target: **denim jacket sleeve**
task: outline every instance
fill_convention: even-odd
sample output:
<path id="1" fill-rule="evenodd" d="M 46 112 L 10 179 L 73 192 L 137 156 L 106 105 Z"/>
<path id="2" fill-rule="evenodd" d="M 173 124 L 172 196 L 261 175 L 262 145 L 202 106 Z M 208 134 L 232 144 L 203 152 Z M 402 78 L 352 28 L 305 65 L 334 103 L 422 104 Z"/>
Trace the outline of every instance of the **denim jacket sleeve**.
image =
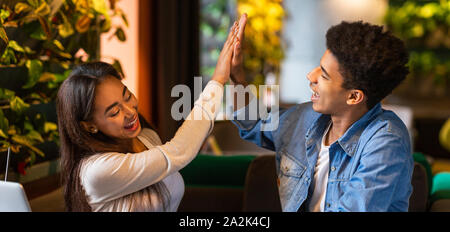
<path id="1" fill-rule="evenodd" d="M 412 190 L 411 180 L 413 167 L 413 161 L 408 141 L 398 135 L 390 133 L 376 133 L 366 144 L 362 151 L 358 166 L 356 170 L 344 187 L 343 195 L 338 204 L 337 211 L 367 211 L 372 212 L 403 211 L 407 211 L 409 203 L 408 200 Z M 391 208 L 394 204 L 398 208 Z"/>
<path id="2" fill-rule="evenodd" d="M 286 109 L 282 109 L 275 111 L 270 112 L 266 118 L 262 119 L 259 113 L 254 114 L 255 118 L 249 118 L 249 116 L 252 115 L 249 111 L 258 109 L 259 110 L 257 97 L 253 97 L 249 104 L 245 107 L 233 113 L 233 123 L 238 127 L 239 131 L 240 137 L 246 140 L 254 143 L 259 146 L 270 150 L 275 151 L 276 147 L 275 143 L 276 143 L 274 136 L 275 132 L 279 131 L 280 127 L 279 123 L 283 121 L 282 119 L 287 111 Z"/>

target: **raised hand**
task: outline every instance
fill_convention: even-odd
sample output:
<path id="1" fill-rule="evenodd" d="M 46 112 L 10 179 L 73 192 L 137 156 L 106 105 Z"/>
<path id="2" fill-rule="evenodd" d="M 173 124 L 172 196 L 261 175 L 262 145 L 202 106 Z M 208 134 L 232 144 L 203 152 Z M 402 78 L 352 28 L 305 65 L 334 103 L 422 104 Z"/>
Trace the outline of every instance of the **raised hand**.
<path id="1" fill-rule="evenodd" d="M 241 41 L 242 42 L 244 41 L 245 33 L 245 29 L 247 21 L 247 14 L 243 14 L 240 19 L 239 21 L 238 28 L 237 41 L 234 46 L 234 50 L 232 59 L 231 76 L 231 80 L 236 84 L 241 84 L 245 86 L 247 85 L 245 78 L 244 68 L 243 64 L 244 60 Z"/>
<path id="2" fill-rule="evenodd" d="M 237 41 L 237 32 L 238 34 L 237 28 L 238 24 L 236 21 L 230 30 L 228 37 L 223 47 L 218 59 L 215 71 L 214 72 L 212 79 L 221 83 L 224 84 L 229 80 L 230 76 L 231 65 L 231 61 L 233 54 L 234 46 Z"/>

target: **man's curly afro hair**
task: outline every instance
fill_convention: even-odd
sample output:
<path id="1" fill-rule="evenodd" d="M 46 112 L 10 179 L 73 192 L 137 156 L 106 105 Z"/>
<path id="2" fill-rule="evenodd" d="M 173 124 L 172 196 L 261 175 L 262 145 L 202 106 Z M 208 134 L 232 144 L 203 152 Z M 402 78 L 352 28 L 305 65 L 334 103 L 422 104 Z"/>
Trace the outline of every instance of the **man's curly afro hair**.
<path id="1" fill-rule="evenodd" d="M 344 21 L 339 24 L 332 27 L 327 31 L 326 38 L 327 47 L 336 58 L 338 60 L 340 72 L 344 79 L 343 88 L 348 89 L 358 89 L 364 92 L 367 97 L 367 106 L 369 110 L 378 103 L 405 79 L 409 72 L 407 65 L 408 61 L 408 53 L 402 40 L 394 36 L 389 32 L 383 32 L 383 27 L 361 22 L 346 22 Z"/>

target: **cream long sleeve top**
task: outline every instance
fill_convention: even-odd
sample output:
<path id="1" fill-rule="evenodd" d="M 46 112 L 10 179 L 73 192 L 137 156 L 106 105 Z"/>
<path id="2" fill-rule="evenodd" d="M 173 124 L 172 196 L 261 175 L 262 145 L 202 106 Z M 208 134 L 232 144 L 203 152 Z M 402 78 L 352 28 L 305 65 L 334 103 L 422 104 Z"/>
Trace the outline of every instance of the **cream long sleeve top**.
<path id="1" fill-rule="evenodd" d="M 81 183 L 85 191 L 88 202 L 93 211 L 125 212 L 138 211 L 164 211 L 163 206 L 155 193 L 148 191 L 148 187 L 161 181 L 165 184 L 170 195 L 170 200 L 166 211 L 176 211 L 184 193 L 184 182 L 178 171 L 184 167 L 195 158 L 203 142 L 213 128 L 214 120 L 221 105 L 223 93 L 223 85 L 215 81 L 210 81 L 203 91 L 186 120 L 177 131 L 173 139 L 162 145 L 160 138 L 153 130 L 143 128 L 138 138 L 149 150 L 137 153 L 126 153 L 110 152 L 93 155 L 83 160 L 80 172 Z"/>

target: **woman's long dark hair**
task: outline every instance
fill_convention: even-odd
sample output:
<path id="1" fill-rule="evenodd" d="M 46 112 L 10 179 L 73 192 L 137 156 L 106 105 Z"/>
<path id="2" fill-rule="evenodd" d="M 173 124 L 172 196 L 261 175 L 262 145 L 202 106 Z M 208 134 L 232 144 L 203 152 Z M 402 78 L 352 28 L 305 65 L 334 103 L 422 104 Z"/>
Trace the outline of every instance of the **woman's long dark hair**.
<path id="1" fill-rule="evenodd" d="M 122 80 L 122 76 L 114 69 L 112 65 L 102 62 L 84 63 L 74 68 L 70 75 L 62 84 L 59 90 L 56 102 L 57 106 L 58 124 L 60 137 L 61 171 L 62 182 L 64 186 L 64 194 L 66 209 L 68 211 L 93 211 L 88 203 L 85 192 L 81 184 L 80 175 L 80 170 L 83 159 L 98 153 L 107 152 L 118 152 L 127 153 L 132 151 L 127 150 L 119 145 L 116 140 L 100 132 L 94 134 L 90 133 L 83 128 L 81 124 L 82 121 L 90 121 L 93 115 L 95 98 L 96 87 L 107 77 L 112 77 Z M 140 191 L 144 194 L 148 194 L 155 192 L 162 203 L 165 210 L 171 195 L 162 181 Z M 140 118 L 143 126 L 149 125 L 141 116 Z"/>

